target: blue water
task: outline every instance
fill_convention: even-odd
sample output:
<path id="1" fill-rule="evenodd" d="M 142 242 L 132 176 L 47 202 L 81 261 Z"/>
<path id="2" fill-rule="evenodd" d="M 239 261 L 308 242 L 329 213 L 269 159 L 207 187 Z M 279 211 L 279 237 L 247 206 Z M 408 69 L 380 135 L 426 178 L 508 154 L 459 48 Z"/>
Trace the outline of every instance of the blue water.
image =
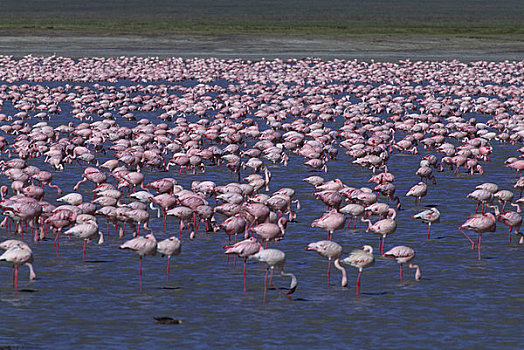
<path id="1" fill-rule="evenodd" d="M 3 322 L 0 332 L 0 345 L 24 348 L 196 348 L 254 348 L 258 349 L 293 348 L 453 348 L 518 348 L 523 339 L 520 330 L 524 297 L 524 256 L 516 238 L 508 245 L 506 226 L 499 224 L 495 233 L 484 234 L 482 241 L 482 260 L 478 261 L 476 253 L 457 228 L 473 213 L 476 204 L 465 196 L 482 182 L 495 182 L 502 189 L 513 189 L 514 171 L 502 165 L 508 156 L 517 156 L 520 145 L 501 144 L 495 140 L 491 163 L 483 163 L 485 175 L 453 174 L 448 170 L 436 173 L 437 185 L 431 185 L 420 207 L 404 194 L 420 180 L 415 174 L 420 157 L 433 151 L 421 149 L 419 155 L 392 154 L 388 163 L 390 172 L 395 174 L 396 193 L 401 197 L 403 208 L 397 215 L 398 229 L 386 239 L 386 249 L 401 244 L 416 249 L 416 262 L 422 269 L 422 280 L 414 281 L 413 270 L 404 269 L 404 281 L 399 281 L 398 263 L 376 255 L 376 265 L 363 271 L 360 297 L 355 294 L 357 271 L 348 266 L 349 287 L 340 287 L 340 274 L 333 268 L 329 287 L 326 278 L 327 260 L 303 249 L 308 243 L 326 238 L 326 232 L 311 226 L 311 222 L 322 215 L 324 205 L 313 198 L 311 186 L 300 180 L 314 173 L 301 164 L 304 160 L 293 153 L 288 167 L 269 165 L 272 176 L 270 192 L 286 186 L 295 189 L 302 206 L 296 222 L 288 224 L 285 239 L 271 246 L 287 253 L 285 270 L 296 274 L 299 284 L 291 302 L 275 290 L 268 290 L 267 301 L 263 302 L 264 265 L 252 262 L 248 264 L 247 294 L 242 291 L 242 262 L 227 262 L 221 246 L 228 241 L 224 232 L 206 234 L 200 231 L 193 242 L 183 236 L 182 254 L 172 259 L 170 281 L 166 283 L 166 257 L 145 257 L 143 264 L 143 291 L 139 292 L 138 257 L 130 252 L 116 249 L 121 242 L 113 229 L 103 245 L 88 244 L 86 263 L 81 262 L 82 241 L 61 239 L 60 259 L 56 258 L 51 239 L 30 244 L 35 256 L 36 281 L 27 282 L 27 268 L 21 267 L 19 293 L 11 287 L 11 268 L 5 264 L 0 264 L 0 298 Z M 328 162 L 329 173 L 317 173 L 327 180 L 338 178 L 351 187 L 372 186 L 367 181 L 372 173 L 352 163 L 341 149 L 337 160 Z M 205 173 L 179 175 L 175 168 L 168 173 L 145 169 L 146 183 L 170 175 L 187 189 L 193 180 L 212 180 L 222 185 L 231 181 L 228 169 L 208 166 Z M 378 250 L 378 236 L 365 232 L 365 226 L 359 222 L 356 228 L 334 232 L 334 240 L 343 246 L 346 253 L 368 243 Z M 53 172 L 54 180 L 67 194 L 81 177 L 84 166 L 75 163 L 66 165 L 64 172 L 56 172 L 40 159 L 31 159 L 28 163 Z M 432 225 L 430 241 L 426 239 L 427 225 L 410 218 L 429 204 L 439 206 L 442 222 Z M 151 213 L 151 225 L 158 240 L 177 233 L 178 221 L 168 218 L 168 231 L 163 233 L 162 222 Z M 47 122 L 54 126 L 71 121 L 81 123 L 69 117 L 71 106 L 62 102 L 62 114 Z M 158 315 L 182 320 L 182 324 L 162 325 L 153 320 Z M 91 197 L 92 183 L 83 183 L 79 190 L 87 200 Z M 137 121 L 146 116 L 158 124 L 157 113 L 136 112 Z M 4 101 L 2 113 L 13 116 L 16 112 L 9 101 Z M 281 287 L 288 287 L 289 280 L 276 276 L 274 282 Z M 56 191 L 48 190 L 45 200 L 55 204 Z M 133 126 L 135 122 L 116 118 L 120 125 Z M 0 239 L 14 238 L 2 228 Z M 97 156 L 100 163 L 110 158 L 110 153 Z M 342 119 L 325 125 L 335 128 L 342 124 Z M 5 176 L 0 176 L 1 185 L 11 184 Z M 105 220 L 99 219 L 100 228 L 105 229 Z M 30 119 L 32 125 L 40 120 Z"/>

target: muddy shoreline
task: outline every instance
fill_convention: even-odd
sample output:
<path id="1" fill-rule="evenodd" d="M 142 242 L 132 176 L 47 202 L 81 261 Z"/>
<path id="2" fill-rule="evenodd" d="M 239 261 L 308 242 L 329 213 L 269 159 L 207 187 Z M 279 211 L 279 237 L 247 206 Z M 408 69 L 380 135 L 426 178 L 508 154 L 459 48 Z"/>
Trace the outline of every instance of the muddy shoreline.
<path id="1" fill-rule="evenodd" d="M 497 36 L 476 38 L 468 37 L 416 36 L 409 37 L 397 36 L 360 35 L 344 37 L 261 36 L 256 35 L 142 36 L 92 36 L 76 35 L 41 36 L 35 35 L 8 35 L 0 36 L 0 54 L 21 57 L 28 55 L 43 56 L 57 55 L 76 58 L 98 56 L 110 57 L 121 56 L 157 56 L 161 58 L 172 57 L 213 57 L 224 58 L 259 59 L 318 57 L 325 59 L 347 59 L 389 61 L 395 61 L 407 59 L 416 60 L 450 60 L 454 59 L 465 62 L 481 60 L 496 61 L 519 61 L 524 59 L 524 40 Z"/>

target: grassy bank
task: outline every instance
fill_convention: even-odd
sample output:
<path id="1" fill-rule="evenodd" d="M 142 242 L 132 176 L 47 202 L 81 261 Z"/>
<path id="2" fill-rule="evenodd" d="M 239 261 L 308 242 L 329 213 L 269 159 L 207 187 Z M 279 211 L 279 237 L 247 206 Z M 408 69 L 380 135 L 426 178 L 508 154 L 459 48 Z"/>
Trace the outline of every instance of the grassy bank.
<path id="1" fill-rule="evenodd" d="M 0 4 L 0 34 L 62 34 L 123 35 L 127 34 L 154 35 L 196 34 L 209 35 L 223 34 L 298 35 L 359 35 L 363 34 L 382 35 L 386 34 L 409 35 L 451 35 L 488 36 L 493 35 L 517 37 L 524 34 L 524 25 L 521 16 L 524 11 L 524 3 L 519 0 L 496 1 L 488 0 L 367 0 L 289 0 L 285 1 L 269 0 L 262 1 L 248 0 L 239 1 L 233 0 L 151 0 L 147 1 L 127 0 L 93 0 L 89 1 L 59 0 L 3 0 Z"/>

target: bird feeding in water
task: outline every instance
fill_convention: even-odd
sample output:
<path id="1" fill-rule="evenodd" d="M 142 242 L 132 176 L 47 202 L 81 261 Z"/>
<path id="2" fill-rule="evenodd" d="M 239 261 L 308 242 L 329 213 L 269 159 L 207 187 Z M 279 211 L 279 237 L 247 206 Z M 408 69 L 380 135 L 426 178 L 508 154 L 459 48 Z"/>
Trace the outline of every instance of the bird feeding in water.
<path id="1" fill-rule="evenodd" d="M 290 300 L 292 301 L 290 294 L 294 293 L 297 286 L 297 280 L 294 274 L 284 272 L 285 257 L 285 253 L 283 251 L 276 249 L 262 249 L 257 253 L 250 256 L 249 258 L 266 264 L 267 266 L 265 278 L 264 291 L 264 303 L 266 299 L 267 289 L 267 279 L 269 271 L 271 270 L 269 284 L 283 294 Z M 291 281 L 289 289 L 287 293 L 286 293 L 279 288 L 272 284 L 272 280 L 273 272 L 276 267 L 281 276 L 290 277 Z"/>
<path id="2" fill-rule="evenodd" d="M 356 295 L 360 295 L 360 282 L 361 274 L 364 268 L 369 267 L 373 265 L 375 260 L 373 254 L 373 248 L 368 245 L 364 245 L 361 249 L 353 250 L 348 257 L 341 260 L 341 263 L 352 266 L 359 270 L 357 281 Z"/>

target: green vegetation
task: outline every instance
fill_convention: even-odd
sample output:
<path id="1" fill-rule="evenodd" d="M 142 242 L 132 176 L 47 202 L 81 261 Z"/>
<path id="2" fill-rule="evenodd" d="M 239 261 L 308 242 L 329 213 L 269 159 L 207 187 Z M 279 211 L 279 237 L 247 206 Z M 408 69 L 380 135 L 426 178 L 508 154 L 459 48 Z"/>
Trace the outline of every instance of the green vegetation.
<path id="1" fill-rule="evenodd" d="M 496 1 L 488 0 L 371 0 L 367 1 L 355 0 L 243 0 L 151 0 L 147 1 L 127 0 L 92 0 L 88 1 L 72 0 L 3 0 L 0 4 L 0 34 L 73 34 L 77 33 L 98 35 L 102 34 L 121 35 L 129 34 L 152 35 L 201 34 L 260 34 L 291 35 L 347 35 L 370 34 L 420 35 L 499 35 L 516 36 L 524 34 L 524 22 L 521 17 L 524 12 L 524 2 L 517 0 Z"/>

